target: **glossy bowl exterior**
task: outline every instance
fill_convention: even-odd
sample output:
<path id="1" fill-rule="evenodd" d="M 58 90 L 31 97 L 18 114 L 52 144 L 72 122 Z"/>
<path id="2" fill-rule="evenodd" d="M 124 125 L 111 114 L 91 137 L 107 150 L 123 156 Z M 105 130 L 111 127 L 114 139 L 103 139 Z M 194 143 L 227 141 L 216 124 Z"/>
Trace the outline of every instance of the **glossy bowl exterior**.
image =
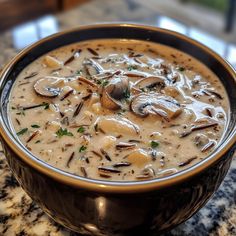
<path id="1" fill-rule="evenodd" d="M 41 206 L 43 210 L 58 222 L 82 234 L 95 235 L 154 235 L 172 228 L 186 220 L 202 207 L 219 186 L 226 174 L 231 162 L 234 150 L 235 140 L 236 106 L 236 91 L 235 72 L 223 59 L 204 46 L 177 33 L 152 27 L 122 24 L 108 24 L 104 25 L 87 26 L 54 35 L 40 41 L 22 52 L 6 66 L 1 75 L 1 106 L 0 123 L 1 140 L 9 165 L 18 181 L 31 198 Z M 12 134 L 9 127 L 7 107 L 9 92 L 14 81 L 20 71 L 28 64 L 40 56 L 58 47 L 71 43 L 86 40 L 99 38 L 115 38 L 148 40 L 177 48 L 199 59 L 217 74 L 222 81 L 228 92 L 231 106 L 230 121 L 225 136 L 221 145 L 210 157 L 198 164 L 182 172 L 178 173 L 173 177 L 169 177 L 157 180 L 125 183 L 90 180 L 64 173 L 38 160 L 31 155 L 27 151 Z"/>

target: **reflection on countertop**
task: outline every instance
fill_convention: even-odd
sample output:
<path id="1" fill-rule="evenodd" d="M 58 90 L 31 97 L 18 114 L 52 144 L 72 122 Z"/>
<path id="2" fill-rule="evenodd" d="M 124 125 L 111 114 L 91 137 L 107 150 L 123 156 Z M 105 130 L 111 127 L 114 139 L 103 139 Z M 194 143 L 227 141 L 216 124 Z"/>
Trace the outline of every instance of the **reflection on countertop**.
<path id="1" fill-rule="evenodd" d="M 46 36 L 61 30 L 81 25 L 102 22 L 115 22 L 119 21 L 128 22 L 133 22 L 153 25 L 174 30 L 187 35 L 201 42 L 216 51 L 236 67 L 236 45 L 228 43 L 205 32 L 194 27 L 190 27 L 174 19 L 159 14 L 155 11 L 131 1 L 110 1 L 102 0 L 103 3 L 96 1 L 83 5 L 83 6 L 58 15 L 48 15 L 31 22 L 18 26 L 11 30 L 3 33 L 0 38 L 0 68 L 12 58 L 19 50 L 32 43 Z M 8 168 L 4 155 L 1 150 L 0 155 L 0 235 L 64 235 L 77 235 L 57 224 L 47 217 L 38 206 L 34 203 L 30 199 L 19 186 Z M 234 158 L 231 168 L 226 178 L 220 188 L 206 206 L 190 219 L 164 236 L 178 235 L 181 236 L 204 236 L 208 235 L 231 236 L 236 235 L 236 159 Z M 102 199 L 98 199 L 98 207 L 101 207 L 103 203 Z"/>

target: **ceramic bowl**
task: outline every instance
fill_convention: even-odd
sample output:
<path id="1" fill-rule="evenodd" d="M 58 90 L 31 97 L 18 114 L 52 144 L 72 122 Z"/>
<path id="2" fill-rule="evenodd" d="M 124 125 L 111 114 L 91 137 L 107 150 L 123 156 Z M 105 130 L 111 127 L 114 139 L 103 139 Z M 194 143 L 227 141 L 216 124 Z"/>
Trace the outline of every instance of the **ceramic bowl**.
<path id="1" fill-rule="evenodd" d="M 234 151 L 236 138 L 236 75 L 234 70 L 225 60 L 208 48 L 197 42 L 181 34 L 166 30 L 148 26 L 129 24 L 101 24 L 80 27 L 53 35 L 39 41 L 20 52 L 2 71 L 0 85 L 0 133 L 2 143 L 9 166 L 22 187 L 35 202 L 50 216 L 56 221 L 65 226 L 82 234 L 91 235 L 155 235 L 168 230 L 187 220 L 206 203 L 222 182 L 229 168 Z M 41 161 L 29 153 L 25 147 L 17 140 L 11 131 L 9 121 L 9 114 L 7 108 L 11 88 L 18 74 L 30 63 L 42 55 L 56 48 L 73 43 L 93 39 L 103 39 L 105 38 L 134 39 L 160 43 L 180 50 L 198 59 L 214 72 L 221 80 L 227 91 L 230 102 L 229 120 L 225 134 L 218 148 L 208 157 L 192 167 L 168 177 L 138 182 L 113 182 L 87 179 L 61 171 Z"/>

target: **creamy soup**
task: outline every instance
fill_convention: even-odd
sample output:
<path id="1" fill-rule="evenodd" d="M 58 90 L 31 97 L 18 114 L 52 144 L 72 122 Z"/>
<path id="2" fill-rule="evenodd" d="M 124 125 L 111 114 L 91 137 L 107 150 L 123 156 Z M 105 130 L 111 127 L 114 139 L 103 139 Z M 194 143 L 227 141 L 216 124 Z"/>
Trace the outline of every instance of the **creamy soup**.
<path id="1" fill-rule="evenodd" d="M 227 122 L 228 98 L 223 86 L 215 74 L 197 60 L 182 52 L 166 46 L 142 41 L 113 39 L 88 41 L 74 44 L 57 49 L 39 58 L 26 67 L 18 76 L 11 93 L 9 105 L 9 111 L 14 131 L 22 143 L 39 159 L 53 166 L 76 175 L 96 179 L 126 181 L 143 180 L 170 175 L 193 165 L 205 158 L 216 148 L 221 139 Z"/>

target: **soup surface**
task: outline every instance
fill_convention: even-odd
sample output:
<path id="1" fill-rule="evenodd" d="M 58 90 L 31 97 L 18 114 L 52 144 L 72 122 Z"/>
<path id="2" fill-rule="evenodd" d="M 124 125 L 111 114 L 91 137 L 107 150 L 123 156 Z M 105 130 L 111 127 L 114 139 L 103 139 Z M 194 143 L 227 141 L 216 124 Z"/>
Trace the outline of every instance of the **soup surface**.
<path id="1" fill-rule="evenodd" d="M 129 181 L 157 178 L 173 174 L 190 166 L 202 160 L 217 147 L 223 133 L 227 121 L 228 99 L 223 86 L 217 77 L 206 67 L 198 61 L 188 55 L 167 46 L 142 41 L 113 39 L 88 41 L 67 46 L 54 50 L 36 60 L 24 69 L 17 78 L 11 93 L 9 105 L 9 111 L 14 131 L 25 147 L 38 158 L 58 168 L 71 173 L 89 178 L 99 179 Z"/>

